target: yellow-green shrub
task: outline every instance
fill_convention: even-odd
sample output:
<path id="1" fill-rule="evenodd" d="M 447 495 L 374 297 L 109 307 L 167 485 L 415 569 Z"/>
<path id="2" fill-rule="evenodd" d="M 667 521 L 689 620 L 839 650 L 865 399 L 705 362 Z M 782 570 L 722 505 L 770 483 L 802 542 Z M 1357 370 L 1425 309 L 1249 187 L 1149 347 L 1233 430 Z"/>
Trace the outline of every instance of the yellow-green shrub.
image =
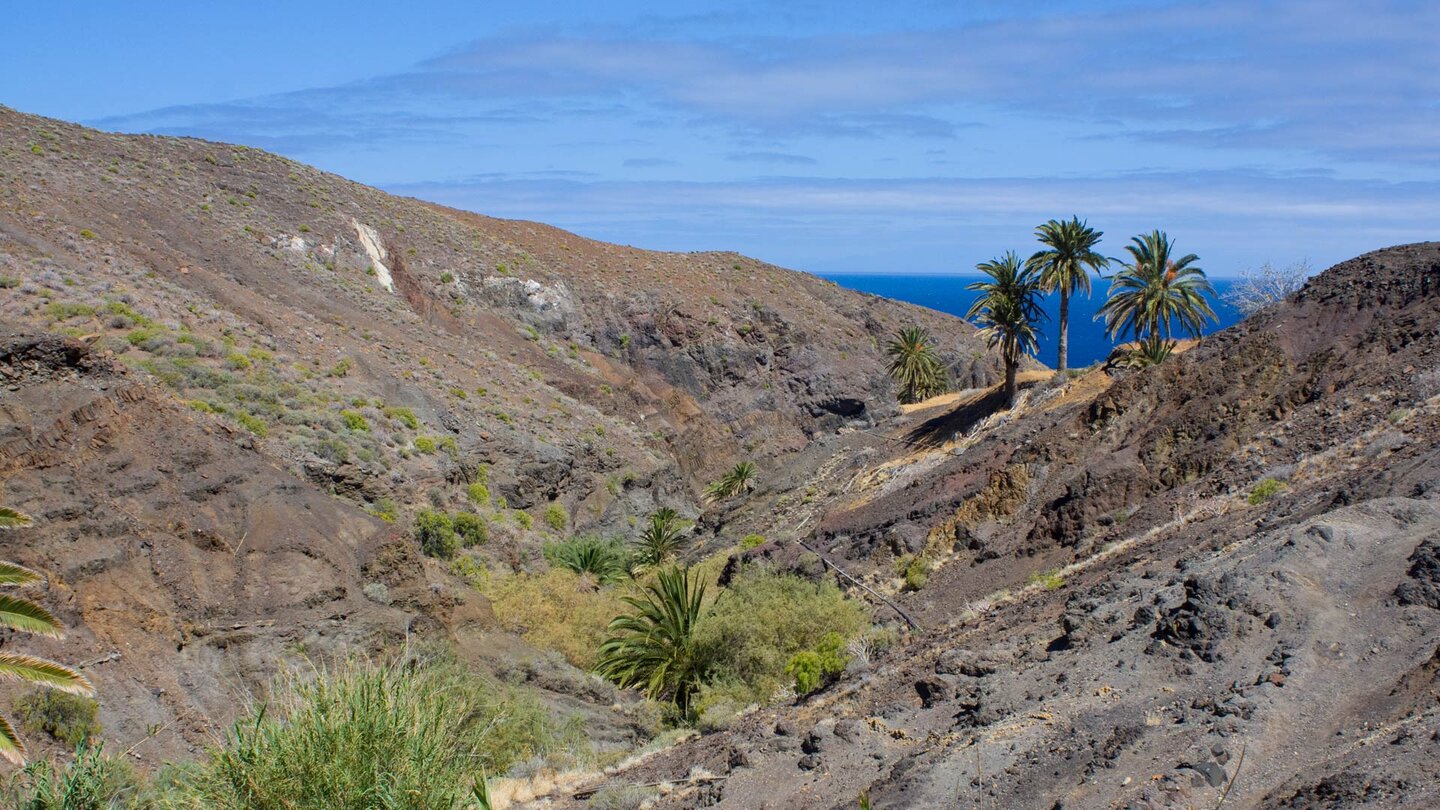
<path id="1" fill-rule="evenodd" d="M 556 568 L 540 574 L 517 574 L 494 581 L 486 593 L 503 628 L 520 635 L 531 645 L 558 651 L 572 664 L 583 669 L 591 668 L 610 621 L 626 609 L 616 589 L 595 587 L 594 580 L 561 568 Z"/>

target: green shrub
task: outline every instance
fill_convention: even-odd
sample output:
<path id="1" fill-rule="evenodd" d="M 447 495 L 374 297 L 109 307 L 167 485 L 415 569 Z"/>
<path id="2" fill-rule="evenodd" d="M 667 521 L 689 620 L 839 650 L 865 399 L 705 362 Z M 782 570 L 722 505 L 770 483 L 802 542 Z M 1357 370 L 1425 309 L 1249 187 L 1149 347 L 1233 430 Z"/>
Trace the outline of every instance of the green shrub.
<path id="1" fill-rule="evenodd" d="M 533 526 L 533 516 L 527 512 L 523 511 L 516 511 L 514 515 L 516 522 L 523 528 L 527 530 L 531 529 Z"/>
<path id="2" fill-rule="evenodd" d="M 227 366 L 232 369 L 241 371 L 249 369 L 251 365 L 251 361 L 245 354 L 238 352 L 230 352 L 226 358 Z"/>
<path id="3" fill-rule="evenodd" d="M 61 321 L 76 317 L 86 317 L 95 315 L 95 307 L 87 304 L 68 302 L 53 302 L 46 305 L 45 310 L 48 317 L 53 321 Z"/>
<path id="4" fill-rule="evenodd" d="M 467 491 L 467 496 L 472 503 L 482 506 L 488 507 L 491 502 L 491 495 L 487 485 L 478 481 L 469 485 Z"/>
<path id="5" fill-rule="evenodd" d="M 332 377 L 346 377 L 353 366 L 353 361 L 348 358 L 343 358 L 335 363 L 327 374 Z"/>
<path id="6" fill-rule="evenodd" d="M 414 439 L 413 444 L 416 450 L 424 454 L 432 454 L 436 452 L 437 446 L 434 438 L 426 436 L 419 436 Z"/>
<path id="7" fill-rule="evenodd" d="M 797 694 L 804 695 L 819 689 L 835 676 L 842 672 L 848 663 L 848 657 L 844 651 L 846 642 L 838 633 L 830 632 L 823 637 L 815 650 L 808 650 L 795 654 L 786 665 L 785 673 L 794 678 L 794 687 Z"/>
<path id="8" fill-rule="evenodd" d="M 450 517 L 444 512 L 432 510 L 420 510 L 414 517 L 414 535 L 425 555 L 440 559 L 452 559 L 460 547 L 460 539 Z"/>
<path id="9" fill-rule="evenodd" d="M 747 550 L 763 545 L 766 541 L 766 538 L 758 534 L 749 534 L 742 539 L 740 545 L 742 549 Z"/>
<path id="10" fill-rule="evenodd" d="M 1285 485 L 1280 481 L 1273 478 L 1267 478 L 1258 482 L 1251 491 L 1247 499 L 1249 505 L 1258 505 L 1267 501 L 1284 489 Z"/>
<path id="11" fill-rule="evenodd" d="M 440 279 L 441 283 L 446 284 L 452 283 L 455 279 L 455 276 L 449 272 L 445 272 L 441 274 Z"/>
<path id="12" fill-rule="evenodd" d="M 83 229 L 78 233 L 82 238 L 88 240 L 92 240 L 96 238 L 96 234 L 92 230 L 88 229 Z"/>
<path id="13" fill-rule="evenodd" d="M 738 575 L 697 630 L 697 645 L 715 658 L 711 678 L 718 684 L 726 684 L 737 703 L 764 702 L 795 677 L 785 672 L 790 662 L 798 653 L 831 648 L 830 635 L 836 637 L 839 648 L 870 625 L 865 607 L 847 598 L 829 579 L 819 584 L 797 576 L 751 569 Z"/>
<path id="14" fill-rule="evenodd" d="M 560 532 L 564 531 L 567 527 L 569 522 L 569 517 L 564 507 L 557 502 L 549 505 L 546 509 L 543 516 L 545 524 L 555 531 Z"/>
<path id="15" fill-rule="evenodd" d="M 39 689 L 22 695 L 14 702 L 14 712 L 24 729 L 33 734 L 43 733 L 72 748 L 76 748 L 98 736 L 101 730 L 98 720 L 98 704 L 92 698 L 46 689 Z"/>
<path id="16" fill-rule="evenodd" d="M 268 427 L 265 420 L 246 412 L 238 410 L 228 411 L 228 415 L 234 419 L 243 427 L 255 435 L 262 438 L 266 437 L 268 433 Z"/>
<path id="17" fill-rule="evenodd" d="M 420 423 L 413 410 L 407 407 L 387 407 L 382 411 L 387 417 L 398 420 L 411 429 L 419 429 Z"/>
<path id="18" fill-rule="evenodd" d="M 369 427 L 368 421 L 363 415 L 358 412 L 353 410 L 345 409 L 340 412 L 341 419 L 345 427 L 349 430 L 355 432 L 369 432 Z"/>
<path id="19" fill-rule="evenodd" d="M 516 574 L 493 582 L 485 592 L 502 627 L 521 636 L 528 643 L 539 648 L 556 650 L 575 666 L 588 670 L 594 665 L 599 647 L 605 637 L 609 623 L 626 608 L 613 588 L 598 588 L 567 568 L 557 567 L 539 574 Z"/>
<path id="20" fill-rule="evenodd" d="M 389 810 L 458 810 L 471 806 L 472 782 L 484 773 L 504 772 L 512 763 L 536 757 L 573 757 L 580 743 L 576 726 L 555 721 L 532 693 L 498 686 L 445 659 L 414 664 L 353 662 L 312 674 L 287 673 L 278 678 L 269 700 L 253 707 L 200 762 L 181 774 L 163 805 L 230 810 L 258 808 L 385 808 Z"/>
<path id="21" fill-rule="evenodd" d="M 20 278 L 9 276 L 0 276 L 0 289 L 12 289 L 18 287 L 21 282 Z"/>
<path id="22" fill-rule="evenodd" d="M 489 539 L 489 525 L 481 515 L 469 512 L 457 512 L 452 517 L 452 525 L 463 546 L 467 548 L 486 543 Z"/>
<path id="23" fill-rule="evenodd" d="M 1040 585 L 1044 590 L 1051 591 L 1059 589 L 1065 585 L 1065 579 L 1058 569 L 1032 573 L 1027 580 L 1027 584 L 1034 585 Z"/>
<path id="24" fill-rule="evenodd" d="M 928 582 L 928 578 L 931 566 L 929 561 L 922 556 L 906 554 L 896 560 L 895 567 L 895 573 L 903 579 L 902 590 L 911 592 L 921 590 Z"/>

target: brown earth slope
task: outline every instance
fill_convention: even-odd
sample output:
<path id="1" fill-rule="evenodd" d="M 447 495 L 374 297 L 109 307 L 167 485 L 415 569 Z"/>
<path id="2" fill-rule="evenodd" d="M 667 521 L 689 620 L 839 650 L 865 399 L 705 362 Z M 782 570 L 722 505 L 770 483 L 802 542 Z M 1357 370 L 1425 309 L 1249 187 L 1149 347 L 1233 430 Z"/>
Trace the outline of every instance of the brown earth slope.
<path id="1" fill-rule="evenodd" d="M 671 784 L 660 807 L 844 808 L 866 791 L 875 807 L 1097 808 L 1236 807 L 1436 807 L 1440 801 L 1440 495 L 1440 242 L 1374 252 L 1329 269 L 1295 296 L 1165 364 L 1109 383 L 1083 378 L 1066 389 L 1033 388 L 1014 416 L 986 416 L 968 401 L 941 415 L 926 411 L 890 436 L 911 442 L 835 485 L 849 502 L 820 516 L 806 543 L 881 590 L 894 590 L 891 562 L 899 553 L 921 552 L 937 566 L 921 590 L 893 597 L 926 628 L 868 663 L 857 662 L 837 684 L 792 706 L 753 712 L 724 732 L 707 736 L 591 784 Z M 750 553 L 807 567 L 799 546 L 774 543 Z"/>
<path id="2" fill-rule="evenodd" d="M 875 423 L 897 412 L 880 347 L 899 326 L 921 323 L 937 336 L 962 385 L 989 383 L 998 368 L 966 324 L 931 311 L 842 290 L 829 282 L 733 254 L 652 252 L 596 242 L 541 225 L 491 219 L 389 195 L 257 150 L 193 140 L 108 134 L 0 108 L 0 502 L 35 515 L 35 527 L 4 536 L 0 555 L 46 571 L 50 603 L 74 632 L 61 646 L 26 639 L 23 647 L 84 663 L 99 687 L 106 735 L 128 746 L 156 725 L 166 731 L 138 751 L 151 760 L 192 751 L 215 734 L 282 659 L 375 648 L 413 632 L 455 638 L 464 655 L 504 668 L 539 654 L 498 633 L 484 599 L 445 566 L 419 555 L 407 525 L 416 509 L 473 510 L 489 522 L 490 542 L 462 554 L 494 569 L 536 567 L 541 543 L 570 533 L 625 533 L 659 504 L 699 517 L 702 487 L 739 458 L 754 459 L 768 475 L 816 437 Z M 626 720 L 605 716 L 614 697 L 600 690 L 580 706 L 601 738 L 625 739 Z M 721 521 L 705 522 L 706 537 L 715 544 L 734 543 Z M 776 475 L 763 486 L 783 493 L 787 479 Z"/>

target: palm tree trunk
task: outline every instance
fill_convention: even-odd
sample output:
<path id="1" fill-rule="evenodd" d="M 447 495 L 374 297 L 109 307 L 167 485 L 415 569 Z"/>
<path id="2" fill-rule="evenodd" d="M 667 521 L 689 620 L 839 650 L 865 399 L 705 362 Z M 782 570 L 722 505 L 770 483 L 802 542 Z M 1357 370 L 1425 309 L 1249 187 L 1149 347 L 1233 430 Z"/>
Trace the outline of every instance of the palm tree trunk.
<path id="1" fill-rule="evenodd" d="M 1057 376 L 1062 377 L 1066 376 L 1067 366 L 1068 340 L 1068 315 L 1069 291 L 1062 287 L 1060 291 L 1059 320 L 1059 330 L 1057 338 L 1058 353 L 1057 366 Z"/>
<path id="2" fill-rule="evenodd" d="M 1005 371 L 1004 394 L 1006 406 L 1008 408 L 1013 406 L 1018 393 L 1017 373 L 1018 369 L 1018 358 L 1013 359 L 1007 356 L 1005 359 Z"/>

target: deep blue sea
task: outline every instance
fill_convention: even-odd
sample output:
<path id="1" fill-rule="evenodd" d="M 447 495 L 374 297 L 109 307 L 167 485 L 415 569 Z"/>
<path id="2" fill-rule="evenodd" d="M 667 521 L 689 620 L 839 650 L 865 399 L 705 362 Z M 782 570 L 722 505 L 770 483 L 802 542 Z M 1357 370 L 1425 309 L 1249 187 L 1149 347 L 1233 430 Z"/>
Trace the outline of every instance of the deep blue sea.
<path id="1" fill-rule="evenodd" d="M 963 317 L 976 294 L 965 289 L 966 285 L 983 278 L 975 275 L 934 275 L 820 274 L 841 286 L 911 303 Z M 1106 359 L 1114 344 L 1105 336 L 1102 323 L 1094 320 L 1095 313 L 1103 303 L 1109 281 L 1093 279 L 1091 297 L 1072 297 L 1070 309 L 1068 364 L 1074 369 Z M 1042 324 L 1038 360 L 1048 366 L 1056 366 L 1058 295 L 1046 296 L 1045 307 L 1050 319 Z M 1208 325 L 1207 333 L 1231 326 L 1240 319 L 1239 313 L 1217 297 L 1226 293 L 1232 281 L 1224 279 L 1211 279 L 1218 295 L 1210 303 L 1219 320 Z"/>

